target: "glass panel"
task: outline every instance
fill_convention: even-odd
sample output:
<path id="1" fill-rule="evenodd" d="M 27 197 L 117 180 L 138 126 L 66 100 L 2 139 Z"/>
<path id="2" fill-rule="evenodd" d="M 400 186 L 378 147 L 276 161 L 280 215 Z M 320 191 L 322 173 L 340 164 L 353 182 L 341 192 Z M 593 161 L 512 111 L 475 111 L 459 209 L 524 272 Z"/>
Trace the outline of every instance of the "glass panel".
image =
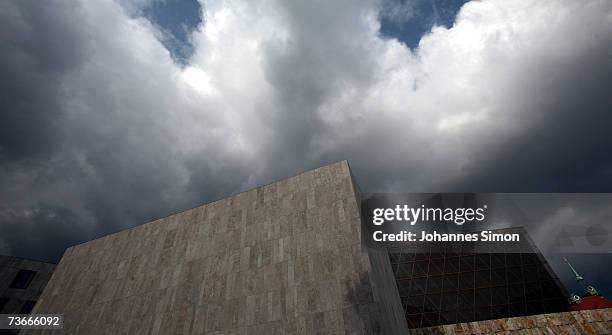
<path id="1" fill-rule="evenodd" d="M 491 319 L 495 319 L 506 318 L 508 317 L 508 305 L 500 305 L 498 306 L 492 306 L 491 311 L 492 316 Z"/>
<path id="2" fill-rule="evenodd" d="M 492 315 L 491 311 L 489 306 L 485 307 L 481 307 L 476 309 L 475 318 L 475 320 L 487 320 L 491 319 Z"/>
<path id="3" fill-rule="evenodd" d="M 469 322 L 475 319 L 474 316 L 474 309 L 464 310 L 461 309 L 457 311 L 457 322 Z"/>
<path id="4" fill-rule="evenodd" d="M 490 274 L 490 270 L 482 270 L 475 273 L 475 284 L 477 288 L 487 287 L 491 286 Z"/>
<path id="5" fill-rule="evenodd" d="M 404 297 L 409 295 L 410 294 L 411 280 L 409 279 L 406 279 L 402 280 L 398 280 L 397 283 L 399 293 L 400 297 Z"/>
<path id="6" fill-rule="evenodd" d="M 429 253 L 416 253 L 415 255 L 415 259 L 416 261 L 429 260 Z"/>
<path id="7" fill-rule="evenodd" d="M 456 274 L 448 274 L 444 276 L 443 285 L 443 291 L 457 291 L 458 289 L 458 275 Z"/>
<path id="8" fill-rule="evenodd" d="M 508 284 L 512 284 L 524 282 L 523 281 L 522 271 L 520 267 L 511 267 L 513 268 L 507 268 L 506 270 Z"/>
<path id="9" fill-rule="evenodd" d="M 423 308 L 425 312 L 439 311 L 440 307 L 440 302 L 441 298 L 440 294 L 435 294 L 433 295 L 426 295 L 424 301 L 424 306 Z"/>
<path id="10" fill-rule="evenodd" d="M 460 290 L 467 289 L 474 289 L 474 273 L 472 272 L 463 272 L 459 274 L 459 288 Z"/>
<path id="11" fill-rule="evenodd" d="M 521 284 L 514 284 L 508 286 L 508 294 L 509 302 L 520 302 L 524 301 L 525 297 L 524 290 L 524 286 Z"/>
<path id="12" fill-rule="evenodd" d="M 392 264 L 396 264 L 400 262 L 401 253 L 390 253 L 389 255 L 390 261 Z"/>
<path id="13" fill-rule="evenodd" d="M 419 295 L 417 296 L 411 296 L 407 298 L 404 299 L 406 313 L 410 314 L 421 313 L 423 309 L 423 305 L 424 297 L 423 295 Z"/>
<path id="14" fill-rule="evenodd" d="M 527 254 L 522 254 L 522 260 L 524 265 L 535 265 L 539 264 L 539 260 L 537 254 L 533 253 L 525 253 Z"/>
<path id="15" fill-rule="evenodd" d="M 559 291 L 558 287 L 556 285 L 553 281 L 543 281 L 541 284 L 543 297 L 546 299 L 555 298 L 562 296 Z"/>
<path id="16" fill-rule="evenodd" d="M 413 295 L 419 294 L 423 294 L 425 293 L 426 283 L 426 279 L 428 278 L 423 277 L 421 278 L 417 278 L 412 280 L 412 283 L 410 289 L 410 293 Z"/>
<path id="17" fill-rule="evenodd" d="M 423 276 L 427 275 L 428 267 L 428 261 L 417 261 L 415 264 L 413 271 L 413 276 L 416 277 Z"/>
<path id="18" fill-rule="evenodd" d="M 442 259 L 438 259 L 430 261 L 429 266 L 429 275 L 439 275 L 443 274 L 444 270 L 444 260 Z"/>
<path id="19" fill-rule="evenodd" d="M 526 306 L 526 313 L 529 315 L 540 314 L 545 313 L 544 306 L 542 302 L 543 301 L 527 301 Z"/>
<path id="20" fill-rule="evenodd" d="M 468 291 L 463 291 L 459 292 L 459 300 L 458 298 L 459 309 L 467 310 L 473 310 L 474 308 L 474 290 L 466 290 Z"/>
<path id="21" fill-rule="evenodd" d="M 36 301 L 31 301 L 29 300 L 25 302 L 20 311 L 20 314 L 30 314 L 36 303 Z"/>
<path id="22" fill-rule="evenodd" d="M 534 282 L 539 280 L 539 276 L 538 271 L 539 271 L 538 266 L 531 265 L 523 267 L 524 279 L 525 282 Z"/>
<path id="23" fill-rule="evenodd" d="M 487 307 L 491 305 L 491 293 L 489 288 L 485 288 L 483 289 L 479 289 L 475 291 L 475 305 L 478 307 Z"/>
<path id="24" fill-rule="evenodd" d="M 539 283 L 535 282 L 536 283 L 529 283 L 525 284 L 525 294 L 526 300 L 530 301 L 541 300 L 542 298 L 542 291 Z"/>
<path id="25" fill-rule="evenodd" d="M 10 285 L 10 288 L 22 289 L 26 289 L 29 285 L 33 279 L 36 273 L 35 271 L 27 270 L 19 270 L 19 271 L 15 277 Z"/>
<path id="26" fill-rule="evenodd" d="M 491 283 L 493 286 L 504 285 L 506 284 L 506 280 L 505 271 L 501 270 L 496 270 L 492 269 L 490 275 L 491 273 Z"/>
<path id="27" fill-rule="evenodd" d="M 446 258 L 445 263 L 445 273 L 455 273 L 459 272 L 459 268 L 460 258 L 456 257 L 452 257 L 450 258 Z"/>
<path id="28" fill-rule="evenodd" d="M 397 278 L 409 278 L 412 276 L 413 264 L 415 263 L 410 262 L 408 263 L 402 263 L 397 265 L 396 279 Z"/>
<path id="29" fill-rule="evenodd" d="M 478 270 L 489 269 L 490 267 L 490 255 L 488 254 L 480 254 L 476 255 L 476 269 Z"/>
<path id="30" fill-rule="evenodd" d="M 465 256 L 460 258 L 460 270 L 461 272 L 474 271 L 475 262 L 474 257 L 475 256 Z"/>
<path id="31" fill-rule="evenodd" d="M 539 265 L 538 268 L 538 276 L 540 280 L 550 280 L 552 279 L 551 276 L 545 268 L 541 265 Z"/>
<path id="32" fill-rule="evenodd" d="M 407 262 L 414 261 L 415 257 L 415 254 L 413 253 L 402 253 L 401 255 L 400 262 L 405 263 L 403 262 Z"/>
<path id="33" fill-rule="evenodd" d="M 440 313 L 440 324 L 452 324 L 456 323 L 456 311 L 454 310 L 450 311 L 445 311 Z"/>
<path id="34" fill-rule="evenodd" d="M 443 283 L 443 279 L 440 275 L 435 277 L 429 277 L 428 281 L 427 290 L 428 293 L 440 293 L 442 289 Z"/>
<path id="35" fill-rule="evenodd" d="M 507 304 L 508 300 L 507 296 L 506 287 L 504 286 L 497 286 L 499 287 L 495 287 L 491 288 L 492 301 L 492 305 L 503 305 Z"/>
<path id="36" fill-rule="evenodd" d="M 2 312 L 2 311 L 7 303 L 8 303 L 8 299 L 6 298 L 0 298 L 0 312 Z"/>
<path id="37" fill-rule="evenodd" d="M 503 268 L 506 266 L 505 263 L 505 254 L 497 253 L 493 253 L 490 258 L 491 264 L 491 268 Z"/>
<path id="38" fill-rule="evenodd" d="M 412 315 L 407 315 L 407 322 L 409 327 L 412 328 L 419 328 L 421 324 L 421 322 L 422 314 L 414 314 Z"/>
<path id="39" fill-rule="evenodd" d="M 525 314 L 525 304 L 523 303 L 511 303 L 509 307 L 509 316 L 511 317 L 516 316 L 520 316 Z"/>
<path id="40" fill-rule="evenodd" d="M 438 324 L 439 314 L 437 313 L 427 313 L 423 315 L 421 327 L 428 327 L 433 326 Z"/>
<path id="41" fill-rule="evenodd" d="M 521 258 L 521 254 L 515 253 L 510 253 L 506 255 L 506 264 L 508 267 L 521 266 L 522 264 Z"/>
<path id="42" fill-rule="evenodd" d="M 448 293 L 443 293 L 441 300 L 441 308 L 444 310 L 454 310 L 457 308 L 458 304 L 458 294 L 453 292 L 454 293 L 446 292 Z"/>

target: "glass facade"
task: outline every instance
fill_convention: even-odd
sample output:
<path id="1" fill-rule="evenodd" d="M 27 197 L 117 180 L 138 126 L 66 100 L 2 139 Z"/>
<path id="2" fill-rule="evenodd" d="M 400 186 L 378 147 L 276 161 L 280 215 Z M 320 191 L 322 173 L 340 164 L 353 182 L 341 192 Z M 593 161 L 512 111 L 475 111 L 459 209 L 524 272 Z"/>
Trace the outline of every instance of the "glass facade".
<path id="1" fill-rule="evenodd" d="M 391 253 L 390 258 L 409 328 L 416 328 L 447 324 L 565 311 L 569 310 L 567 293 L 534 245 L 531 253 L 474 253 L 473 245 L 464 244 L 458 253 L 456 249 L 462 244 L 455 243 L 447 243 L 446 247 L 435 251 L 428 250 L 414 253 Z M 523 230 L 521 234 L 526 235 Z"/>

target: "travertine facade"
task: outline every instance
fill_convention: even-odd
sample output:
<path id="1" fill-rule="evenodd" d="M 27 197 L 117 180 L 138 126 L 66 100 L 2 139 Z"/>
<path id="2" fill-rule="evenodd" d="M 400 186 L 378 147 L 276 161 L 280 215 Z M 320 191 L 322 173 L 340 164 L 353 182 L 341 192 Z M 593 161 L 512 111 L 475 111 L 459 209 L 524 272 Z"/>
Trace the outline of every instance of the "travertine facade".
<path id="1" fill-rule="evenodd" d="M 359 194 L 352 180 L 348 164 L 344 161 L 189 210 L 67 249 L 34 312 L 64 314 L 65 334 L 353 334 L 406 333 L 407 329 L 386 254 L 368 253 L 361 244 L 359 204 Z"/>
<path id="2" fill-rule="evenodd" d="M 418 335 L 427 335 L 431 334 L 444 335 L 474 335 L 497 334 L 541 334 L 545 335 L 554 334 L 612 334 L 612 309 L 600 309 L 547 314 L 473 322 L 416 329 L 412 330 L 412 333 Z"/>

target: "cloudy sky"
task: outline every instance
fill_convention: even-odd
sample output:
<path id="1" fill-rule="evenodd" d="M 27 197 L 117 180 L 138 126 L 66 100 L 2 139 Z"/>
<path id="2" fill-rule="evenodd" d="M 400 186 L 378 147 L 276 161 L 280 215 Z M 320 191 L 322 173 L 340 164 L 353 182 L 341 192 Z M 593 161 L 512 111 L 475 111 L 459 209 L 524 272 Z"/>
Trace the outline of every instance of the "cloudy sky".
<path id="1" fill-rule="evenodd" d="M 608 0 L 498 0 L 468 1 L 438 0 L 240 1 L 138 0 L 0 1 L 0 253 L 56 261 L 68 246 L 338 160 L 348 159 L 362 190 L 369 192 L 516 192 L 612 192 L 612 93 L 612 3 Z"/>
<path id="2" fill-rule="evenodd" d="M 529 234 L 530 238 L 543 253 L 548 262 L 569 291 L 579 294 L 584 294 L 584 285 L 576 282 L 574 274 L 564 260 L 568 259 L 577 270 L 585 279 L 586 285 L 592 284 L 605 296 L 612 299 L 612 271 L 608 265 L 612 264 L 612 193 L 591 193 L 587 194 L 571 193 L 544 194 L 532 193 L 513 193 L 490 196 L 490 201 L 498 209 L 494 213 L 493 226 L 504 227 L 523 226 Z"/>

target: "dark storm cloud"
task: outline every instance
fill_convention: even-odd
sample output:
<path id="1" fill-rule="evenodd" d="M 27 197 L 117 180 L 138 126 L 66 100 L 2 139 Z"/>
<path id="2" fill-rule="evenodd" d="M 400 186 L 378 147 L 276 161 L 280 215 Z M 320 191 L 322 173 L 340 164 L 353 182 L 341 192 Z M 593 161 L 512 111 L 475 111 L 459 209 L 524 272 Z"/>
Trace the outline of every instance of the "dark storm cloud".
<path id="1" fill-rule="evenodd" d="M 526 64 L 523 73 L 529 73 L 529 77 L 515 78 L 523 83 L 523 89 L 508 92 L 508 105 L 534 116 L 527 118 L 528 122 L 512 142 L 500 142 L 495 138 L 490 139 L 491 147 L 483 151 L 476 163 L 465 167 L 465 178 L 458 180 L 452 188 L 456 190 L 467 189 L 479 191 L 536 192 L 610 192 L 612 188 L 612 156 L 608 154 L 612 136 L 610 129 L 612 122 L 612 98 L 604 87 L 612 87 L 612 47 L 591 36 L 584 36 L 590 40 L 577 42 L 589 46 L 578 50 L 569 58 L 558 58 L 554 56 L 537 63 Z M 612 31 L 594 33 L 602 37 L 612 38 Z"/>
<path id="2" fill-rule="evenodd" d="M 48 176 L 58 181 L 70 177 L 65 174 L 57 175 L 52 166 L 56 153 L 61 150 L 65 136 L 62 126 L 64 100 L 67 95 L 62 86 L 64 77 L 72 71 L 78 71 L 85 59 L 86 50 L 81 46 L 86 37 L 81 31 L 74 29 L 73 24 L 81 24 L 78 6 L 61 3 L 27 3 L 3 2 L 0 6 L 0 15 L 2 23 L 0 62 L 0 161 L 0 188 L 0 251 L 6 253 L 50 261 L 57 261 L 67 246 L 87 234 L 77 223 L 81 219 L 72 209 L 38 203 L 31 207 L 28 202 L 36 203 L 36 193 L 40 192 L 39 185 L 49 183 Z"/>
<path id="3" fill-rule="evenodd" d="M 56 150 L 62 139 L 62 135 L 60 121 L 62 117 L 61 109 L 65 93 L 62 89 L 62 78 L 68 72 L 78 70 L 84 60 L 84 51 L 81 46 L 85 36 L 79 31 L 74 29 L 73 23 L 78 25 L 78 9 L 68 4 L 45 2 L 30 6 L 13 2 L 4 2 L 2 6 L 2 50 L 0 56 L 0 90 L 2 94 L 0 101 L 0 162 L 9 163 L 22 160 L 35 160 L 48 158 L 48 154 Z"/>
<path id="4" fill-rule="evenodd" d="M 0 235 L 3 241 L 10 244 L 12 254 L 27 258 L 50 262 L 58 262 L 67 246 L 71 245 L 80 240 L 88 232 L 83 232 L 78 222 L 81 218 L 65 208 L 50 208 L 41 204 L 37 209 L 20 213 L 9 209 L 0 209 L 0 219 L 3 224 L 0 227 Z"/>
<path id="5" fill-rule="evenodd" d="M 609 2 L 590 0 L 590 6 L 571 1 L 533 2 L 478 1 L 465 4 L 452 28 L 434 27 L 413 51 L 393 38 L 381 37 L 380 1 L 321 2 L 283 1 L 202 4 L 202 24 L 190 34 L 194 54 L 179 65 L 164 45 L 163 25 L 141 17 L 138 10 L 150 5 L 138 0 L 118 3 L 107 1 L 60 2 L 17 1 L 0 3 L 0 105 L 0 213 L 0 252 L 49 259 L 61 254 L 66 246 L 338 160 L 348 159 L 363 191 L 575 191 L 612 191 L 610 155 L 605 155 L 611 98 L 605 94 L 611 82 L 609 41 L 612 37 Z"/>
<path id="6" fill-rule="evenodd" d="M 61 2 L 22 1 L 2 3 L 2 52 L 0 56 L 0 71 L 2 75 L 2 112 L 0 116 L 0 185 L 3 191 L 0 197 L 1 252 L 22 256 L 57 261 L 67 246 L 153 219 L 237 189 L 242 179 L 224 178 L 220 184 L 209 183 L 210 178 L 216 178 L 224 167 L 238 177 L 240 172 L 231 169 L 233 158 L 222 150 L 216 152 L 203 150 L 200 146 L 188 155 L 179 142 L 193 130 L 181 133 L 182 126 L 173 113 L 190 107 L 177 102 L 176 89 L 171 80 L 174 68 L 168 53 L 155 38 L 154 29 L 138 18 L 130 19 L 117 4 L 89 4 L 89 8 Z M 126 31 L 131 34 L 157 63 L 148 63 L 119 38 Z M 190 170 L 191 155 L 205 157 L 219 163 L 193 165 L 203 169 L 203 173 L 193 176 Z M 199 140 L 219 149 L 224 146 L 210 136 L 200 136 Z M 185 191 L 187 182 L 196 192 Z M 207 118 L 210 126 L 215 126 L 215 120 Z M 161 65 L 159 72 L 153 65 Z M 201 183 L 192 186 L 194 180 Z"/>

